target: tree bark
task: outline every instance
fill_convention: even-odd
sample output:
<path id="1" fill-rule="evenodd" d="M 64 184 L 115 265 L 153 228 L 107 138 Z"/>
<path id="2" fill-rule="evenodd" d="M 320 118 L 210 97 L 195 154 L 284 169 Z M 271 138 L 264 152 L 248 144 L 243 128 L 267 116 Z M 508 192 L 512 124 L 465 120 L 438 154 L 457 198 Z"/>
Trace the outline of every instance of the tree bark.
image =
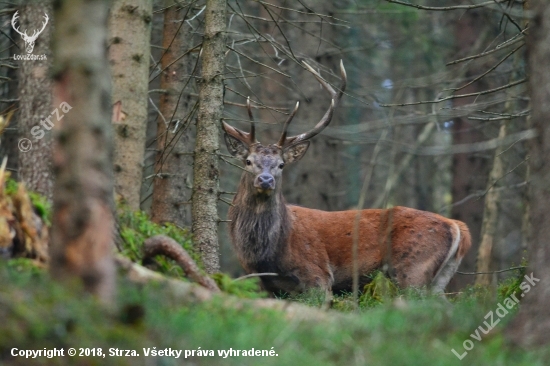
<path id="1" fill-rule="evenodd" d="M 124 117 L 119 121 L 113 121 L 115 133 L 114 135 L 115 151 L 114 157 L 115 189 L 133 210 L 138 210 L 140 206 L 140 195 L 146 134 L 150 54 L 150 44 L 152 13 L 152 0 L 115 0 L 110 12 L 109 23 L 109 58 L 113 83 L 113 102 L 121 101 Z"/>
<path id="2" fill-rule="evenodd" d="M 200 101 L 195 150 L 192 210 L 193 219 L 192 228 L 195 243 L 198 244 L 204 265 L 208 273 L 213 273 L 219 271 L 218 215 L 217 208 L 219 185 L 219 166 L 218 162 L 219 144 L 219 126 L 223 111 L 224 80 L 223 76 L 225 61 L 226 0 L 207 0 L 205 14 L 205 31 L 202 52 L 202 77 L 199 94 Z"/>
<path id="3" fill-rule="evenodd" d="M 532 111 L 532 124 L 538 135 L 530 143 L 530 188 L 529 192 L 532 228 L 528 250 L 528 266 L 527 273 L 541 280 L 532 292 L 526 293 L 518 314 L 510 324 L 507 330 L 507 337 L 514 343 L 525 347 L 541 346 L 549 343 L 550 337 L 550 268 L 550 248 L 548 242 L 550 235 L 550 209 L 548 205 L 550 201 L 550 190 L 547 185 L 550 180 L 550 125 L 547 120 L 550 113 L 550 73 L 548 73 L 547 63 L 550 58 L 550 4 L 545 0 L 531 0 L 530 4 L 534 18 L 530 22 L 528 38 L 528 53 L 529 83 Z"/>
<path id="4" fill-rule="evenodd" d="M 452 202 L 459 202 L 472 194 L 485 189 L 487 185 L 487 178 L 489 173 L 487 161 L 481 154 L 464 154 L 453 154 L 452 165 Z M 457 54 L 454 58 L 459 58 L 476 52 L 479 41 L 485 38 L 484 33 L 486 23 L 481 10 L 469 10 L 456 21 L 454 32 L 457 45 Z M 462 261 L 461 268 L 465 271 L 472 271 L 475 267 L 476 254 L 480 238 L 483 216 L 483 200 L 469 199 L 459 205 L 453 206 L 451 213 L 451 217 L 466 223 L 472 235 L 472 249 Z M 475 129 L 467 117 L 453 119 L 453 144 L 467 144 L 482 141 L 486 138 L 479 129 Z M 451 281 L 448 288 L 453 291 L 463 287 L 474 279 L 469 276 L 455 276 Z M 461 90 L 460 93 L 474 93 L 484 89 L 483 79 Z M 475 97 L 460 98 L 453 101 L 453 107 L 458 108 L 475 102 Z M 482 73 L 479 69 L 474 67 L 466 72 L 466 78 L 472 78 Z"/>
<path id="5" fill-rule="evenodd" d="M 500 192 L 496 187 L 496 181 L 502 177 L 504 172 L 503 163 L 501 156 L 503 149 L 500 147 L 495 150 L 495 155 L 492 168 L 489 177 L 484 205 L 481 241 L 478 252 L 477 263 L 477 272 L 489 272 L 491 265 L 492 252 L 493 244 L 496 232 L 499 213 Z M 475 285 L 490 286 L 493 274 L 484 273 L 476 276 Z M 503 140 L 506 136 L 506 128 L 505 121 L 501 123 L 498 138 Z"/>
<path id="6" fill-rule="evenodd" d="M 32 54 L 37 55 L 46 55 L 47 59 L 28 60 L 16 61 L 19 65 L 17 76 L 19 83 L 19 136 L 19 148 L 20 152 L 18 156 L 19 174 L 19 180 L 23 182 L 29 190 L 35 191 L 51 199 L 53 186 L 53 175 L 51 171 L 51 132 L 52 124 L 58 123 L 55 117 L 54 109 L 59 106 L 52 106 L 52 83 L 48 73 L 52 59 L 49 45 L 52 27 L 52 10 L 50 1 L 42 0 L 22 6 L 19 10 L 19 29 L 30 34 L 35 30 L 40 30 L 46 13 L 50 18 L 43 31 L 36 40 Z M 19 45 L 21 53 L 25 54 L 25 45 L 20 36 L 16 34 L 16 39 L 20 39 Z M 44 120 L 52 115 L 48 123 Z"/>
<path id="7" fill-rule="evenodd" d="M 106 49 L 109 2 L 102 0 L 61 0 L 56 2 L 55 14 L 56 24 L 53 35 L 52 50 L 54 57 L 53 71 L 55 104 L 66 103 L 72 107 L 70 113 L 66 114 L 56 132 L 53 153 L 53 166 L 56 178 L 53 195 L 54 199 L 50 248 L 52 274 L 56 279 L 68 281 L 77 277 L 83 281 L 85 288 L 107 303 L 114 293 L 114 279 L 115 275 L 112 253 L 114 237 L 113 193 L 111 111 L 111 88 Z"/>
<path id="8" fill-rule="evenodd" d="M 163 72 L 160 83 L 160 89 L 164 91 L 160 98 L 159 110 L 162 115 L 157 120 L 157 155 L 155 165 L 155 173 L 151 212 L 153 221 L 158 223 L 171 222 L 179 226 L 191 226 L 190 207 L 192 178 L 192 148 L 193 140 L 190 132 L 190 128 L 193 113 L 190 109 L 191 96 L 185 88 L 189 88 L 190 75 L 196 58 L 189 55 L 182 58 L 181 55 L 192 47 L 192 35 L 190 26 L 184 22 L 190 7 L 182 8 L 172 0 L 167 0 L 165 4 L 167 8 L 164 15 L 163 46 L 164 52 L 161 61 L 161 68 Z"/>

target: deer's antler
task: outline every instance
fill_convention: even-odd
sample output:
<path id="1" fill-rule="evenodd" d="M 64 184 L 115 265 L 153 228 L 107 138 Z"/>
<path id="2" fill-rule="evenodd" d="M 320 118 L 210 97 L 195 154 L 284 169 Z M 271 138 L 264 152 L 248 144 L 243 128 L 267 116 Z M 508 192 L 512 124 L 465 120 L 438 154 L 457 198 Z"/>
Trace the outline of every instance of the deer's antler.
<path id="1" fill-rule="evenodd" d="M 331 95 L 332 99 L 329 108 L 321 119 L 313 129 L 299 135 L 287 137 L 287 129 L 290 122 L 294 116 L 298 107 L 298 103 L 294 111 L 286 122 L 285 121 L 283 132 L 279 141 L 278 145 L 282 147 L 291 145 L 298 142 L 307 140 L 313 137 L 319 133 L 325 128 L 327 127 L 331 120 L 335 108 L 339 102 L 345 90 L 347 82 L 347 77 L 345 69 L 343 65 L 343 61 L 340 62 L 340 68 L 342 83 L 338 91 L 338 92 L 333 89 L 331 85 L 324 80 L 317 71 L 316 71 L 309 65 L 303 61 L 304 66 L 312 73 L 321 84 Z"/>

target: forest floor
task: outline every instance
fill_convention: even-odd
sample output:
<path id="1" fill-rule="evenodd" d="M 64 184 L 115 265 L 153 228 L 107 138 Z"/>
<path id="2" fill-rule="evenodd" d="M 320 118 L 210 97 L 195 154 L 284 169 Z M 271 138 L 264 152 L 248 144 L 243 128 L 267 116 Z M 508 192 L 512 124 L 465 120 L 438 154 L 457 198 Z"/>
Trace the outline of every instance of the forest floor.
<path id="1" fill-rule="evenodd" d="M 46 271 L 35 266 L 27 259 L 16 259 L 0 263 L 0 281 L 3 285 L 0 291 L 0 364 L 13 365 L 458 365 L 548 365 L 549 352 L 515 350 L 506 345 L 503 336 L 503 328 L 514 316 L 516 306 L 501 318 L 497 314 L 498 306 L 516 288 L 513 280 L 499 287 L 499 291 L 491 296 L 486 290 L 471 288 L 452 299 L 452 305 L 417 291 L 402 292 L 391 295 L 375 291 L 362 298 L 362 305 L 357 312 L 351 310 L 349 297 L 336 298 L 334 308 L 315 321 L 308 317 L 289 316 L 284 311 L 256 308 L 253 299 L 238 307 L 228 304 L 226 299 L 235 295 L 216 295 L 209 301 L 191 304 L 181 302 L 163 283 L 135 284 L 120 275 L 116 303 L 107 308 L 79 290 L 52 281 Z M 16 353 L 25 350 L 64 349 L 64 357 L 46 357 L 28 358 L 11 355 L 15 346 Z M 291 300 L 308 304 L 315 313 L 323 299 L 316 292 Z M 478 326 L 485 328 L 484 321 L 491 326 L 491 320 L 487 315 L 491 310 L 497 325 L 485 335 Z M 155 358 L 152 351 L 163 351 L 182 352 Z M 76 357 L 66 355 L 71 346 L 77 353 Z M 140 356 L 130 357 L 122 350 L 129 350 Z M 256 356 L 257 351 L 263 352 L 265 356 Z"/>
<path id="2" fill-rule="evenodd" d="M 108 307 L 84 292 L 79 284 L 59 283 L 50 278 L 46 265 L 35 260 L 20 258 L 0 260 L 0 365 L 322 365 L 550 365 L 550 350 L 527 351 L 510 347 L 504 340 L 503 331 L 521 305 L 510 299 L 521 299 L 520 283 L 526 281 L 522 270 L 492 290 L 472 287 L 449 296 L 450 304 L 419 289 L 399 290 L 381 273 L 371 275 L 371 283 L 364 288 L 356 310 L 350 294 L 337 296 L 330 311 L 321 311 L 324 295 L 316 291 L 279 301 L 264 299 L 256 278 L 237 281 L 222 273 L 213 276 L 223 293 L 214 294 L 197 285 L 186 283 L 181 269 L 171 260 L 156 256 L 152 268 L 173 280 L 157 280 L 138 283 L 120 268 L 115 301 Z M 120 256 L 141 264 L 143 241 L 155 235 L 166 235 L 181 244 L 200 265 L 200 258 L 194 250 L 188 232 L 173 225 L 160 226 L 151 222 L 143 212 L 132 212 L 120 207 L 118 223 Z M 50 207 L 31 195 L 32 205 L 48 224 Z M 6 201 L 24 192 L 11 182 L 6 192 Z M 54 349 L 63 350 L 63 355 L 48 357 Z M 197 291 L 178 291 L 183 287 Z M 72 347 L 77 355 L 68 355 Z"/>

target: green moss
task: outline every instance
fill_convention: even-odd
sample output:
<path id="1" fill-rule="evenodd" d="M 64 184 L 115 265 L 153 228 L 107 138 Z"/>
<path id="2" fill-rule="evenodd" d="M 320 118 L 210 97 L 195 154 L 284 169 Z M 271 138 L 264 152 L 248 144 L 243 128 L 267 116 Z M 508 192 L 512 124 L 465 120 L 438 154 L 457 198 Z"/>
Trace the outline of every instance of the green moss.
<path id="1" fill-rule="evenodd" d="M 49 226 L 51 225 L 51 215 L 52 211 L 51 202 L 47 198 L 40 194 L 32 191 L 28 191 L 28 193 L 31 203 L 39 217 Z M 13 196 L 18 192 L 19 183 L 13 179 L 9 178 L 6 182 L 5 189 L 5 193 L 9 196 Z"/>
<path id="2" fill-rule="evenodd" d="M 527 265 L 525 261 L 522 264 L 523 268 L 517 270 L 516 276 L 509 278 L 498 285 L 497 290 L 499 301 L 509 297 L 514 294 L 519 299 L 523 298 L 521 296 L 522 291 L 519 286 L 525 279 L 524 277 L 526 273 L 526 267 Z"/>
<path id="3" fill-rule="evenodd" d="M 34 206 L 36 212 L 49 227 L 51 224 L 52 207 L 50 201 L 45 197 L 35 192 L 29 191 L 29 197 L 33 206 Z"/>
<path id="4" fill-rule="evenodd" d="M 32 281 L 36 277 L 45 275 L 45 271 L 43 267 L 38 266 L 36 261 L 32 259 L 24 258 L 15 258 L 6 262 L 6 270 L 10 272 L 14 275 L 21 281 L 28 283 L 28 281 Z"/>
<path id="5" fill-rule="evenodd" d="M 399 291 L 396 285 L 387 277 L 383 273 L 378 271 L 372 274 L 372 278 L 371 282 L 364 286 L 363 293 L 359 299 L 360 306 L 365 307 L 370 307 L 389 301 L 395 297 L 396 297 Z"/>
<path id="6" fill-rule="evenodd" d="M 165 235 L 173 239 L 183 247 L 190 255 L 200 268 L 203 268 L 199 253 L 194 249 L 191 238 L 191 234 L 188 230 L 169 223 L 164 225 L 160 225 L 152 222 L 147 214 L 141 211 L 137 211 L 133 212 L 123 205 L 118 210 L 118 219 L 119 231 L 121 239 L 122 254 L 135 262 L 141 263 L 143 257 L 142 252 L 143 244 L 146 239 L 156 235 Z M 172 261 L 161 256 L 157 256 L 156 261 L 159 267 L 155 269 L 165 274 L 180 278 L 184 278 L 184 274 L 180 267 Z"/>
<path id="7" fill-rule="evenodd" d="M 15 195 L 18 189 L 18 182 L 17 182 L 11 178 L 8 178 L 6 182 L 5 189 L 5 193 L 9 196 Z"/>
<path id="8" fill-rule="evenodd" d="M 237 280 L 233 279 L 229 276 L 225 274 L 221 273 L 217 273 L 212 276 L 221 290 L 229 294 L 235 295 L 241 298 L 262 298 L 267 296 L 267 293 L 260 290 L 259 282 L 259 278 L 252 278 Z"/>

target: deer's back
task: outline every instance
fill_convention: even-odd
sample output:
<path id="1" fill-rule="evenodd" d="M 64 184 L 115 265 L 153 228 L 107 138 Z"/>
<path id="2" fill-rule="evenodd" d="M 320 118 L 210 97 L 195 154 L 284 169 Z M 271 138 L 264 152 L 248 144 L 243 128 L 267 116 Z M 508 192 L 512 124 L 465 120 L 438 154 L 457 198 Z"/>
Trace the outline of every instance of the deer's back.
<path id="1" fill-rule="evenodd" d="M 346 290 L 351 287 L 352 266 L 353 262 L 352 249 L 355 234 L 357 237 L 359 273 L 364 275 L 382 267 L 385 262 L 389 261 L 399 282 L 406 275 L 410 268 L 421 267 L 426 278 L 431 278 L 445 258 L 451 246 L 457 230 L 455 223 L 463 224 L 434 213 L 403 207 L 395 207 L 391 209 L 376 209 L 340 211 L 330 212 L 289 205 L 288 208 L 291 213 L 292 229 L 289 245 L 296 259 L 301 258 L 310 267 L 325 266 L 322 261 L 326 261 L 334 279 L 333 287 L 337 290 Z M 358 218 L 358 234 L 354 233 L 354 226 Z"/>

